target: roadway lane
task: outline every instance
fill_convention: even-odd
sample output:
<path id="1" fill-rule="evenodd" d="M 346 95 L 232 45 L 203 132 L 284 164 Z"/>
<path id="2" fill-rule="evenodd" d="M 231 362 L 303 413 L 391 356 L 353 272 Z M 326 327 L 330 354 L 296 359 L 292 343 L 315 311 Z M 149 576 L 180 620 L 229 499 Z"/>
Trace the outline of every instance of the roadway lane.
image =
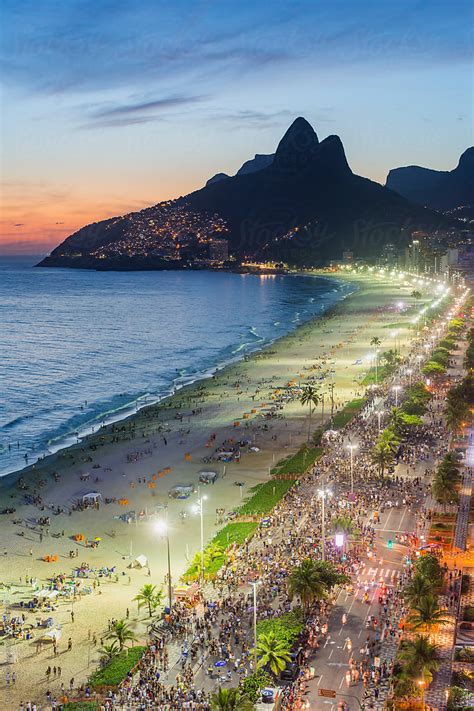
<path id="1" fill-rule="evenodd" d="M 335 711 L 339 700 L 343 699 L 351 710 L 360 708 L 356 700 L 345 697 L 339 694 L 352 694 L 363 700 L 363 680 L 349 686 L 346 679 L 351 653 L 357 661 L 361 659 L 360 648 L 364 646 L 368 635 L 371 640 L 375 639 L 375 631 L 368 631 L 365 625 L 370 614 L 379 620 L 379 605 L 378 600 L 381 578 L 387 587 L 396 585 L 397 581 L 403 570 L 403 560 L 409 550 L 407 545 L 394 543 L 396 534 L 415 531 L 416 515 L 404 507 L 387 509 L 381 516 L 380 524 L 376 527 L 375 548 L 377 560 L 371 559 L 365 555 L 363 559 L 365 566 L 357 576 L 353 576 L 354 586 L 354 593 L 350 594 L 343 590 L 339 594 L 329 620 L 329 632 L 326 640 L 317 651 L 312 662 L 317 676 L 309 682 L 306 697 L 309 701 L 311 709 L 320 709 L 326 711 Z M 318 688 L 334 689 L 338 695 L 334 700 L 318 697 Z M 365 585 L 369 585 L 369 604 L 362 602 Z M 342 617 L 345 612 L 347 616 L 347 623 L 342 626 Z M 393 542 L 393 548 L 389 549 L 386 544 L 390 538 Z M 352 642 L 352 653 L 348 648 L 347 638 Z M 357 581 L 361 586 L 357 593 Z M 375 579 L 376 585 L 370 585 Z M 382 651 L 381 657 L 382 661 L 384 656 Z"/>

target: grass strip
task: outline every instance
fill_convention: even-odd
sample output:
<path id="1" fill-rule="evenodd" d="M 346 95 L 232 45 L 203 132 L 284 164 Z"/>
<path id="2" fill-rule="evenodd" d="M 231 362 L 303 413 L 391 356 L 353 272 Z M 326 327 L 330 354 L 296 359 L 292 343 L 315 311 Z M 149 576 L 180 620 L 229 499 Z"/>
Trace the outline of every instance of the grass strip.
<path id="1" fill-rule="evenodd" d="M 126 678 L 128 674 L 136 665 L 140 660 L 146 650 L 146 646 L 137 646 L 123 650 L 109 663 L 104 667 L 96 671 L 89 679 L 89 684 L 91 687 L 112 686 L 117 686 Z"/>

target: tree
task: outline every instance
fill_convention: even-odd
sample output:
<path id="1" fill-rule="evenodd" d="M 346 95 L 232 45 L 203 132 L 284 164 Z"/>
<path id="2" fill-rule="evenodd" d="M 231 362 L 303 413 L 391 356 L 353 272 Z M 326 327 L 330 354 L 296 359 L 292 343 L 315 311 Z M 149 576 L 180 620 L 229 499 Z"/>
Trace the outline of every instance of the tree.
<path id="1" fill-rule="evenodd" d="M 420 557 L 416 562 L 414 567 L 415 569 L 415 574 L 419 573 L 429 580 L 431 582 L 435 589 L 439 589 L 443 583 L 444 573 L 438 559 L 433 554 L 429 554 Z"/>
<path id="2" fill-rule="evenodd" d="M 419 604 L 422 598 L 433 593 L 433 583 L 420 573 L 416 573 L 411 579 L 405 588 L 404 593 L 405 600 L 411 608 Z"/>
<path id="3" fill-rule="evenodd" d="M 105 644 L 98 650 L 101 657 L 101 663 L 106 664 L 113 660 L 119 653 L 119 647 L 116 641 L 115 641 L 110 644 Z"/>
<path id="4" fill-rule="evenodd" d="M 412 298 L 418 300 L 421 298 L 422 294 L 419 290 L 413 290 L 411 294 Z"/>
<path id="5" fill-rule="evenodd" d="M 430 360 L 425 365 L 422 370 L 422 373 L 427 376 L 434 376 L 444 374 L 446 370 L 446 368 L 438 363 L 434 361 Z"/>
<path id="6" fill-rule="evenodd" d="M 273 632 L 259 635 L 256 648 L 258 661 L 257 662 L 257 669 L 264 667 L 269 668 L 272 673 L 276 676 L 282 671 L 291 660 L 289 645 L 282 641 L 277 639 Z"/>
<path id="7" fill-rule="evenodd" d="M 383 478 L 386 467 L 393 462 L 394 456 L 394 452 L 391 446 L 387 442 L 383 441 L 378 441 L 374 446 L 372 453 L 372 459 L 373 463 L 377 465 L 381 476 Z"/>
<path id="8" fill-rule="evenodd" d="M 311 432 L 311 428 L 312 408 L 317 406 L 322 399 L 322 396 L 318 390 L 318 389 L 311 385 L 306 385 L 302 390 L 300 397 L 300 403 L 304 406 L 309 405 L 309 411 L 308 434 L 308 443 L 310 440 Z"/>
<path id="9" fill-rule="evenodd" d="M 323 600 L 326 596 L 327 590 L 320 573 L 313 560 L 307 558 L 296 568 L 291 573 L 288 580 L 288 586 L 290 597 L 299 596 L 305 613 L 316 600 Z"/>
<path id="10" fill-rule="evenodd" d="M 450 621 L 446 616 L 447 611 L 439 607 L 436 595 L 430 594 L 421 599 L 412 609 L 411 613 L 406 620 L 413 629 L 426 630 L 429 635 L 433 627 L 448 625 Z"/>
<path id="11" fill-rule="evenodd" d="M 125 646 L 127 642 L 133 642 L 137 640 L 135 633 L 131 629 L 129 624 L 125 619 L 120 619 L 113 624 L 112 628 L 106 636 L 107 639 L 111 639 L 117 642 L 119 646 L 119 651 L 122 651 Z"/>
<path id="12" fill-rule="evenodd" d="M 148 606 L 148 612 L 150 618 L 153 612 L 161 604 L 163 596 L 162 590 L 157 590 L 156 586 L 151 584 L 145 584 L 133 600 L 138 602 L 138 607 L 140 608 L 144 606 Z"/>
<path id="13" fill-rule="evenodd" d="M 210 705 L 211 711 L 253 711 L 255 706 L 250 699 L 237 688 L 233 688 L 227 689 L 220 687 L 218 691 L 211 696 Z"/>
<path id="14" fill-rule="evenodd" d="M 318 561 L 314 561 L 314 567 L 327 590 L 331 590 L 334 586 L 344 584 L 350 582 L 350 576 L 339 572 L 335 564 L 329 561 L 316 560 Z"/>
<path id="15" fill-rule="evenodd" d="M 410 641 L 404 641 L 400 647 L 398 657 L 403 667 L 404 671 L 410 678 L 415 679 L 421 678 L 425 681 L 430 681 L 433 672 L 438 670 L 440 665 L 438 657 L 438 648 L 436 644 L 430 642 L 427 636 L 418 635 Z"/>

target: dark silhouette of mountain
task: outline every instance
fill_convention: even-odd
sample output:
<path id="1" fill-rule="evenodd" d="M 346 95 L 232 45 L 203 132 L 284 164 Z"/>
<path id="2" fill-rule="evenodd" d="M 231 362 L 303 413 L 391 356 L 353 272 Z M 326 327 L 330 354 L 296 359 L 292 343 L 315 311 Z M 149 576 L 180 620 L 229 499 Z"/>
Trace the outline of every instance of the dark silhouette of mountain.
<path id="1" fill-rule="evenodd" d="M 474 147 L 470 147 L 461 155 L 457 167 L 451 171 L 438 171 L 417 166 L 411 166 L 392 169 L 387 176 L 386 186 L 408 199 L 419 204 L 438 210 L 452 210 L 459 207 L 474 205 Z"/>
<path id="2" fill-rule="evenodd" d="M 237 175 L 241 175 L 256 172 L 261 170 L 269 166 L 273 162 L 274 158 L 274 154 L 256 154 L 254 158 L 249 160 L 245 162 L 237 172 Z"/>
<path id="3" fill-rule="evenodd" d="M 431 231 L 453 225 L 453 221 L 444 216 L 411 203 L 398 194 L 370 180 L 353 174 L 347 162 L 342 142 L 338 136 L 329 136 L 320 142 L 314 130 L 306 120 L 300 117 L 295 120 L 281 140 L 271 163 L 255 172 L 246 172 L 208 183 L 205 187 L 175 201 L 160 204 L 142 211 L 85 227 L 69 237 L 42 262 L 42 266 L 82 266 L 100 268 L 146 268 L 160 268 L 156 260 L 182 260 L 184 252 L 188 261 L 202 254 L 203 242 L 213 237 L 213 229 L 229 241 L 230 253 L 238 259 L 276 259 L 299 265 L 316 265 L 341 256 L 343 249 L 352 250 L 356 256 L 378 255 L 387 241 L 403 248 L 416 228 Z M 179 233 L 180 248 L 185 244 L 185 251 L 177 256 L 172 249 L 165 255 L 156 236 L 158 230 L 166 243 L 168 233 Z"/>
<path id="4" fill-rule="evenodd" d="M 230 177 L 228 174 L 224 173 L 218 173 L 213 176 L 206 182 L 206 186 L 210 185 L 219 181 L 224 180 Z"/>

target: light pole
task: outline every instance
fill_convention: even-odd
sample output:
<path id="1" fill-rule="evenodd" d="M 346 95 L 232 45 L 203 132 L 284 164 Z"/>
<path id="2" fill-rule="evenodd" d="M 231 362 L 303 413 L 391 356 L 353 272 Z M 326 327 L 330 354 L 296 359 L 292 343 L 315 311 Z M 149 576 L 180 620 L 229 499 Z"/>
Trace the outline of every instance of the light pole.
<path id="1" fill-rule="evenodd" d="M 422 703 L 422 711 L 425 711 L 425 681 L 423 680 L 418 680 L 418 682 L 417 682 L 421 689 Z"/>
<path id="2" fill-rule="evenodd" d="M 350 475 L 351 489 L 351 493 L 353 493 L 353 451 L 358 448 L 356 444 L 351 444 L 347 446 L 350 452 Z"/>
<path id="3" fill-rule="evenodd" d="M 401 386 L 393 386 L 393 390 L 395 393 L 395 407 L 398 408 L 398 394 L 401 389 Z"/>
<path id="4" fill-rule="evenodd" d="M 378 431 L 380 434 L 381 430 L 381 418 L 384 413 L 384 411 L 382 410 L 377 410 L 376 413 L 378 420 Z"/>
<path id="5" fill-rule="evenodd" d="M 251 582 L 253 589 L 253 625 L 254 647 L 254 672 L 256 672 L 257 666 L 257 589 L 258 581 Z"/>
<path id="6" fill-rule="evenodd" d="M 318 494 L 321 499 L 322 511 L 322 560 L 325 561 L 325 501 L 326 497 L 332 496 L 332 492 L 328 489 L 318 489 Z"/>
<path id="7" fill-rule="evenodd" d="M 166 520 L 157 523 L 156 528 L 157 532 L 162 535 L 166 537 L 167 547 L 167 554 L 168 578 L 167 582 L 168 592 L 168 599 L 170 614 L 172 607 L 172 585 L 171 570 L 170 547 L 169 531 L 168 514 L 168 507 L 166 507 Z"/>
<path id="8" fill-rule="evenodd" d="M 200 513 L 200 548 L 201 552 L 200 563 L 200 571 L 201 589 L 204 585 L 204 520 L 203 518 L 204 502 L 208 497 L 204 495 L 201 495 L 199 486 L 198 489 L 198 502 L 196 508 L 196 512 Z"/>
<path id="9" fill-rule="evenodd" d="M 375 351 L 375 382 L 377 386 L 378 384 L 378 358 L 379 348 L 377 347 Z"/>
<path id="10" fill-rule="evenodd" d="M 412 378 L 413 370 L 410 368 L 406 370 L 406 372 L 409 377 L 409 385 L 411 388 L 412 382 Z"/>

